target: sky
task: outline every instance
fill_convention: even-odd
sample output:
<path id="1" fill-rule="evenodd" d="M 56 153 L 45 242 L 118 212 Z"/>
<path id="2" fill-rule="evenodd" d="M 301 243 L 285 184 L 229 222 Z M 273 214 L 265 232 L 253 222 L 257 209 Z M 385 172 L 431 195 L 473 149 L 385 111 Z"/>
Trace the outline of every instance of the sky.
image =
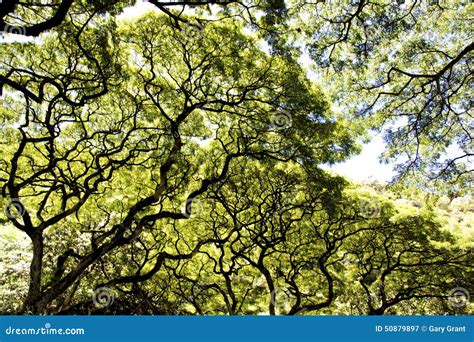
<path id="1" fill-rule="evenodd" d="M 395 174 L 391 165 L 381 164 L 378 160 L 379 157 L 385 149 L 385 144 L 381 136 L 374 136 L 371 142 L 364 145 L 361 153 L 342 163 L 339 163 L 330 167 L 325 167 L 339 174 L 347 177 L 355 181 L 370 181 L 387 182 L 391 180 Z"/>

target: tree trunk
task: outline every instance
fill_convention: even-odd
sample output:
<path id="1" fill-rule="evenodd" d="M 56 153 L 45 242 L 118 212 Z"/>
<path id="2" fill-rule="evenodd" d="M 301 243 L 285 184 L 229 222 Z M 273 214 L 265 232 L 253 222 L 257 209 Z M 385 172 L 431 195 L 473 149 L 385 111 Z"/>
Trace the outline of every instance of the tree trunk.
<path id="1" fill-rule="evenodd" d="M 44 248 L 43 237 L 41 232 L 37 231 L 30 235 L 29 236 L 33 245 L 33 255 L 32 260 L 30 266 L 30 277 L 29 288 L 27 296 L 24 302 L 22 311 L 26 313 L 31 313 L 35 314 L 40 313 L 43 309 L 40 303 L 41 297 L 41 286 L 42 274 L 43 262 Z"/>

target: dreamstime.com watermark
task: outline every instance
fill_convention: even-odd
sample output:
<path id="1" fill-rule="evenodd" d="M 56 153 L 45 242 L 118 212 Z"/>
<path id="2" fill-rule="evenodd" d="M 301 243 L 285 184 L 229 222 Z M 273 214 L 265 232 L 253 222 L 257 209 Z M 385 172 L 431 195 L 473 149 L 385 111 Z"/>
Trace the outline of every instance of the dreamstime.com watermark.
<path id="1" fill-rule="evenodd" d="M 45 323 L 44 327 L 36 328 L 18 328 L 10 326 L 5 329 L 5 334 L 8 335 L 85 335 L 85 329 L 81 328 L 52 328 L 50 323 Z"/>
<path id="2" fill-rule="evenodd" d="M 383 207 L 382 209 L 382 204 L 377 201 L 372 202 L 370 201 L 361 201 L 359 205 L 359 211 L 360 215 L 367 219 L 374 218 L 375 218 L 381 215 L 382 213 Z"/>
<path id="3" fill-rule="evenodd" d="M 470 300 L 470 295 L 468 290 L 462 287 L 456 287 L 451 290 L 448 295 L 448 302 L 450 306 L 458 308 L 466 306 L 469 302 Z"/>
<path id="4" fill-rule="evenodd" d="M 115 292 L 111 289 L 106 287 L 99 287 L 93 292 L 92 297 L 92 301 L 96 307 L 100 308 L 104 308 L 113 304 L 116 296 Z"/>
<path id="5" fill-rule="evenodd" d="M 275 131 L 284 130 L 290 128 L 292 125 L 292 116 L 290 112 L 283 110 L 273 113 L 270 119 L 270 128 Z"/>
<path id="6" fill-rule="evenodd" d="M 25 214 L 26 210 L 24 206 L 20 200 L 16 198 L 12 198 L 7 202 L 5 206 L 5 210 L 6 216 L 10 219 L 17 219 Z"/>

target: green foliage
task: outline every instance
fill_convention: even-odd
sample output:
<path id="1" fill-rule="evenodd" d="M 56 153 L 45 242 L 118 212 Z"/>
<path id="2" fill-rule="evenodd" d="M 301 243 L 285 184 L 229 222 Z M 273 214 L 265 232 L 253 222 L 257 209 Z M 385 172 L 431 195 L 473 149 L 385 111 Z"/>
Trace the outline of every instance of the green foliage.
<path id="1" fill-rule="evenodd" d="M 344 9 L 343 2 L 318 14 L 309 11 L 303 26 L 304 9 L 312 5 L 293 2 L 260 2 L 245 15 L 238 4 L 222 7 L 205 19 L 172 11 L 150 12 L 136 18 L 115 20 L 120 8 L 113 0 L 91 4 L 76 1 L 71 10 L 76 13 L 34 42 L 2 45 L 2 84 L 0 180 L 2 190 L 0 222 L 2 289 L 1 311 L 6 313 L 211 314 L 472 314 L 472 305 L 453 305 L 450 290 L 460 286 L 472 293 L 472 198 L 441 197 L 437 191 L 398 184 L 391 188 L 379 184 L 355 185 L 322 170 L 319 165 L 343 161 L 358 151 L 357 141 L 367 128 L 391 119 L 391 112 L 403 99 L 387 102 L 367 123 L 353 117 L 353 107 L 377 95 L 353 94 L 356 74 L 362 82 L 371 82 L 377 65 L 385 71 L 394 66 L 383 59 L 390 39 L 401 39 L 406 30 L 425 31 L 399 15 L 403 5 L 383 3 L 394 15 L 362 2 L 349 8 L 358 11 L 354 26 L 344 13 L 330 21 L 326 17 Z M 311 47 L 312 56 L 321 66 L 332 65 L 337 71 L 320 77 L 326 89 L 310 79 L 298 61 L 300 54 L 296 42 L 304 41 Z M 368 20 L 389 36 L 358 44 Z M 407 49 L 396 62 L 428 68 L 432 60 L 412 60 Z M 424 132 L 419 137 L 425 150 L 440 139 Z M 403 137 L 404 127 L 390 141 L 411 149 L 411 143 Z M 348 112 L 332 112 L 331 99 Z M 404 109 L 411 112 L 419 104 L 412 104 Z M 324 51 L 333 48 L 334 54 L 326 57 Z M 439 122 L 429 128 L 439 133 Z M 193 11 L 205 17 L 203 8 Z M 109 296 L 101 303 L 103 290 Z M 271 44 L 266 50 L 262 37 Z M 426 153 L 440 153 L 435 147 Z M 346 89 L 351 96 L 341 98 Z"/>
<path id="2" fill-rule="evenodd" d="M 429 180 L 436 187 L 445 182 L 448 188 L 464 191 L 466 183 L 472 187 L 472 77 L 472 61 L 474 46 L 472 39 L 473 20 L 471 14 L 474 8 L 472 3 L 464 1 L 360 1 L 319 2 L 302 4 L 298 1 L 293 1 L 296 20 L 295 36 L 304 36 L 308 45 L 310 55 L 316 63 L 315 70 L 330 86 L 334 100 L 354 117 L 368 123 L 374 128 L 383 132 L 387 146 L 382 160 L 396 162 L 399 178 L 417 182 L 419 186 L 426 186 Z"/>

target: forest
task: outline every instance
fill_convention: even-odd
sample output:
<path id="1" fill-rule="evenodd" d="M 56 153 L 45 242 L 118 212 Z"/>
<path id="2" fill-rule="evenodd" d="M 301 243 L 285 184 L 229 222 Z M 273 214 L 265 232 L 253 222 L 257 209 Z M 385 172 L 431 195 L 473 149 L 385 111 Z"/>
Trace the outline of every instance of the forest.
<path id="1" fill-rule="evenodd" d="M 472 315 L 474 287 L 474 199 L 472 194 L 474 143 L 474 3 L 463 0 L 148 0 L 3 0 L 0 9 L 0 314 L 50 315 Z M 331 167 L 358 155 L 374 135 L 382 135 L 386 147 L 379 161 L 394 167 L 395 175 L 389 182 L 357 181 L 332 171 Z"/>

